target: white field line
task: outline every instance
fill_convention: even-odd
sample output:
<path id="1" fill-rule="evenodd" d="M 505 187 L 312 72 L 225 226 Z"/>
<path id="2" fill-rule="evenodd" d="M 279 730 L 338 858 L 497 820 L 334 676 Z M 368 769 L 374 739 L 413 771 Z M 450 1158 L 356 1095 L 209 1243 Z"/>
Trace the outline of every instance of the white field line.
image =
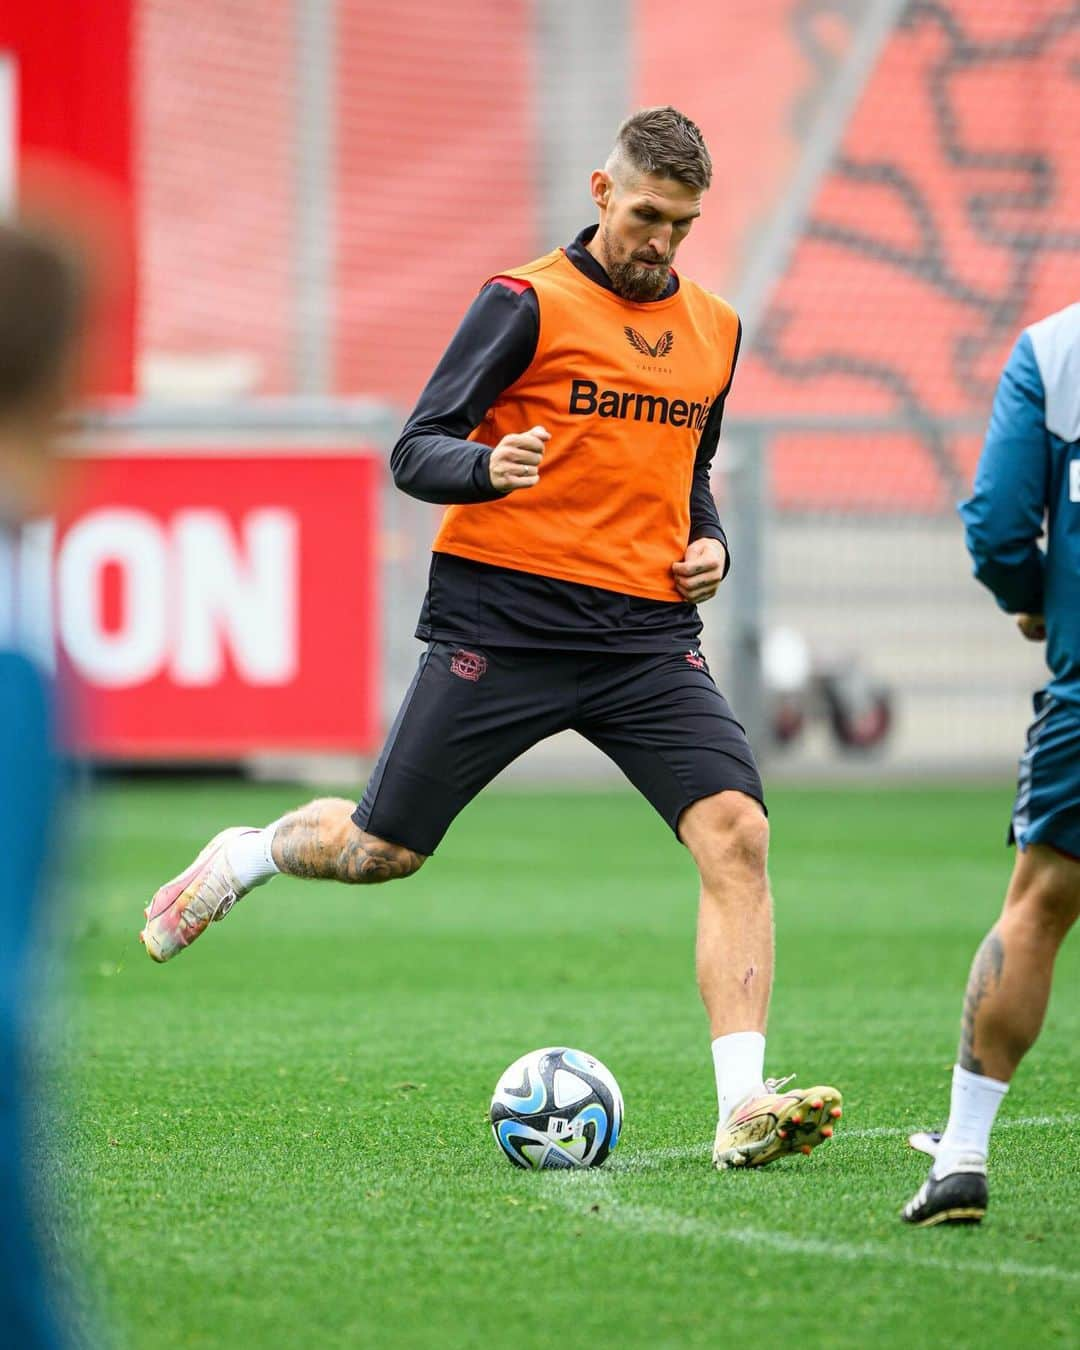
<path id="1" fill-rule="evenodd" d="M 1075 1124 L 1075 1118 L 1066 1116 L 1057 1116 L 1042 1115 L 1006 1119 L 995 1122 L 994 1131 L 1022 1128 L 1041 1128 L 1053 1126 Z M 896 1127 L 880 1126 L 846 1131 L 838 1130 L 837 1139 L 851 1138 L 855 1139 L 908 1136 L 917 1130 L 907 1127 Z"/>
<path id="2" fill-rule="evenodd" d="M 703 1219 L 675 1214 L 656 1208 L 623 1204 L 614 1198 L 603 1173 L 589 1174 L 589 1183 L 601 1183 L 589 1194 L 603 1198 L 604 1208 L 599 1211 L 599 1220 L 622 1228 L 719 1245 L 758 1246 L 785 1253 L 850 1262 L 881 1261 L 892 1263 L 897 1259 L 896 1247 L 833 1242 L 826 1237 L 804 1238 L 768 1229 L 747 1227 L 727 1228 Z M 1080 1283 L 1080 1272 L 1051 1265 L 1030 1265 L 1010 1260 L 996 1262 L 955 1259 L 909 1248 L 902 1254 L 905 1265 L 986 1276 L 1052 1280 L 1069 1284 Z M 642 1170 L 658 1166 L 664 1160 L 708 1156 L 712 1146 L 703 1144 L 676 1148 L 652 1150 L 627 1158 L 622 1169 L 613 1158 L 612 1172 Z M 913 1131 L 907 1127 L 882 1126 L 839 1131 L 833 1144 L 866 1139 L 905 1137 Z M 1045 1115 L 1014 1118 L 998 1122 L 995 1130 L 1043 1128 L 1074 1123 L 1070 1117 Z M 579 1212 L 583 1197 L 551 1189 L 550 1200 Z"/>
<path id="3" fill-rule="evenodd" d="M 812 1256 L 818 1261 L 827 1258 L 851 1263 L 878 1262 L 895 1263 L 899 1257 L 896 1247 L 830 1241 L 827 1234 L 807 1239 L 773 1230 L 748 1227 L 725 1227 L 704 1219 L 673 1214 L 660 1209 L 619 1203 L 603 1188 L 591 1191 L 592 1196 L 602 1196 L 604 1205 L 597 1215 L 580 1213 L 583 1198 L 551 1188 L 550 1200 L 578 1212 L 583 1222 L 600 1221 L 623 1229 L 675 1238 L 683 1238 L 713 1246 L 736 1245 L 771 1249 L 782 1253 Z M 1031 1265 L 1010 1260 L 994 1262 L 957 1259 L 916 1250 L 911 1245 L 901 1254 L 904 1265 L 961 1273 L 1022 1279 L 1046 1279 L 1070 1284 L 1080 1282 L 1080 1272 L 1049 1265 Z"/>
<path id="4" fill-rule="evenodd" d="M 711 1153 L 711 1144 L 702 1144 L 647 1150 L 623 1159 L 612 1159 L 611 1171 L 630 1171 L 654 1167 L 665 1161 L 706 1156 Z M 831 1147 L 854 1141 L 892 1137 L 904 1138 L 917 1131 L 917 1127 L 884 1126 L 850 1129 L 839 1126 Z M 998 1121 L 994 1127 L 994 1132 L 1025 1128 L 1043 1128 L 1058 1125 L 1071 1125 L 1075 1123 L 1074 1118 L 1062 1116 L 1029 1116 Z"/>

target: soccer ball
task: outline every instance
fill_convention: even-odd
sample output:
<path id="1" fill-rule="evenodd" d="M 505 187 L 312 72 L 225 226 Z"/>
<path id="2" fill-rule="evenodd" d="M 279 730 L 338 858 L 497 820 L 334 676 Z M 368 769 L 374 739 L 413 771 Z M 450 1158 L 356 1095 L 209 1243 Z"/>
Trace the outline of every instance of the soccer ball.
<path id="1" fill-rule="evenodd" d="M 583 1051 L 562 1047 L 548 1047 L 520 1057 L 500 1077 L 491 1102 L 490 1117 L 495 1140 L 510 1161 L 523 1169 L 564 1169 L 599 1166 L 616 1146 L 622 1125 L 623 1107 L 622 1095 L 614 1076 L 600 1061 Z"/>

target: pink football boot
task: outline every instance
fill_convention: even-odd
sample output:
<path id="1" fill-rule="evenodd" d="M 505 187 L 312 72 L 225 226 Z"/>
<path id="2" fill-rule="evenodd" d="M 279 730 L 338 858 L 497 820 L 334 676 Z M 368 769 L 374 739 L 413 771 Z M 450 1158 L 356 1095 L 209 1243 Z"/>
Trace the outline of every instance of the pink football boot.
<path id="1" fill-rule="evenodd" d="M 245 893 L 227 863 L 225 854 L 229 843 L 241 834 L 255 832 L 249 827 L 230 827 L 217 834 L 182 873 L 159 888 L 145 911 L 146 925 L 139 935 L 149 956 L 156 962 L 168 961 L 198 938 L 211 922 L 221 920 Z"/>

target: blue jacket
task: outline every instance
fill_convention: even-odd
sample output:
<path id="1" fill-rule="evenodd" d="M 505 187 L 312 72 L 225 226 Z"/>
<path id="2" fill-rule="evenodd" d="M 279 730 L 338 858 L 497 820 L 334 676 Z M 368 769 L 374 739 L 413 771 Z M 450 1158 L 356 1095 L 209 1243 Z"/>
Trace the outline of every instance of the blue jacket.
<path id="1" fill-rule="evenodd" d="M 1080 708 L 1080 306 L 1079 302 L 1028 327 L 1019 338 L 1001 375 L 971 497 L 959 506 L 976 577 L 990 589 L 1005 612 L 1045 614 L 1047 630 L 1047 661 L 1052 675 L 1047 690 L 1056 698 Z M 1040 547 L 1045 522 L 1046 549 Z"/>
<path id="2" fill-rule="evenodd" d="M 4 648 L 0 639 L 0 943 L 0 1342 L 26 1350 L 44 1350 L 61 1344 L 50 1303 L 51 1295 L 36 1248 L 24 1143 L 26 1083 L 22 1064 L 27 1011 L 35 994 L 29 984 L 29 959 L 47 847 L 48 830 L 58 779 L 58 768 L 52 745 L 51 695 L 47 684 L 33 664 L 20 652 Z"/>

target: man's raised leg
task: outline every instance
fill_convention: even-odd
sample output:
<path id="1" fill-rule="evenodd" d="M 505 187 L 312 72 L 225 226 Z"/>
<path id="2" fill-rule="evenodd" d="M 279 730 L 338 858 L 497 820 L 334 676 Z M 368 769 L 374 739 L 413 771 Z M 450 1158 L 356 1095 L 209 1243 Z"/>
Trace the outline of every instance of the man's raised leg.
<path id="1" fill-rule="evenodd" d="M 360 829 L 352 820 L 355 802 L 339 798 L 319 798 L 261 829 L 234 827 L 215 835 L 186 870 L 160 888 L 145 911 L 147 922 L 140 938 L 154 961 L 166 962 L 198 938 L 212 922 L 222 919 L 242 896 L 280 871 L 297 877 L 330 879 L 353 884 L 372 884 L 410 875 L 421 867 L 426 857 L 405 847 L 381 839 Z"/>
<path id="2" fill-rule="evenodd" d="M 718 1099 L 718 1125 L 713 1158 L 716 1167 L 760 1166 L 788 1152 L 807 1152 L 833 1133 L 833 1121 L 841 1115 L 841 1095 L 832 1087 L 818 1086 L 800 1091 L 782 1091 L 784 1084 L 764 1077 L 765 1034 L 773 971 L 772 900 L 767 877 L 768 823 L 760 803 L 742 792 L 726 791 L 698 800 L 682 814 L 678 832 L 694 858 L 701 878 L 696 964 L 699 988 L 710 1022 Z"/>
<path id="3" fill-rule="evenodd" d="M 279 870 L 293 876 L 336 880 L 353 884 L 372 884 L 408 876 L 418 870 L 425 860 L 425 856 L 361 830 L 352 820 L 355 803 L 340 798 L 325 798 L 316 800 L 283 817 L 272 828 L 272 858 Z"/>
<path id="4" fill-rule="evenodd" d="M 1002 915 L 978 949 L 972 964 L 965 997 L 957 1062 L 954 1066 L 950 1115 L 946 1130 L 934 1147 L 934 1161 L 928 1181 L 900 1213 L 904 1220 L 922 1227 L 948 1222 L 979 1222 L 985 1213 L 988 1195 L 986 1177 L 989 1138 L 996 1115 L 1017 1066 L 1038 1035 L 1047 1009 L 1056 954 L 1080 911 L 1080 862 L 1046 845 L 1033 844 L 1018 852 Z"/>

